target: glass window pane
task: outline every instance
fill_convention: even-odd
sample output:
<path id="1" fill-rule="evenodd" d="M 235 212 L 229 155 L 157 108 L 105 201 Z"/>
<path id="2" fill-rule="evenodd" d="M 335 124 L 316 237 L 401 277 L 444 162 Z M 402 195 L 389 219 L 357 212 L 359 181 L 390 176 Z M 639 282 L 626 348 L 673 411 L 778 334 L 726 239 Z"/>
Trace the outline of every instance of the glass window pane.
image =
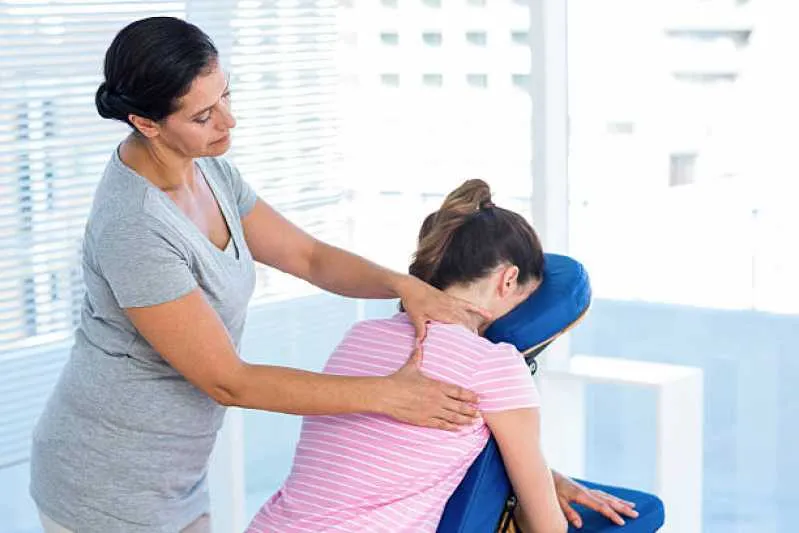
<path id="1" fill-rule="evenodd" d="M 596 299 L 588 320 L 573 332 L 574 352 L 696 366 L 704 371 L 704 532 L 747 531 L 773 533 L 792 528 L 792 511 L 799 503 L 790 487 L 799 473 L 799 465 L 788 451 L 799 445 L 799 434 L 790 421 L 799 405 L 795 383 L 799 369 L 792 354 L 799 345 L 799 254 L 793 244 L 798 218 L 789 198 L 796 198 L 799 166 L 794 155 L 795 123 L 799 115 L 797 78 L 784 67 L 797 43 L 796 32 L 780 22 L 795 16 L 791 2 L 658 2 L 576 0 L 569 3 L 570 252 L 585 263 L 592 279 Z M 648 464 L 655 427 L 637 424 L 651 410 L 647 400 L 635 400 L 618 387 L 602 387 L 590 395 L 588 477 L 652 489 L 651 473 L 637 466 Z M 611 420 L 603 413 L 624 404 L 626 422 Z"/>

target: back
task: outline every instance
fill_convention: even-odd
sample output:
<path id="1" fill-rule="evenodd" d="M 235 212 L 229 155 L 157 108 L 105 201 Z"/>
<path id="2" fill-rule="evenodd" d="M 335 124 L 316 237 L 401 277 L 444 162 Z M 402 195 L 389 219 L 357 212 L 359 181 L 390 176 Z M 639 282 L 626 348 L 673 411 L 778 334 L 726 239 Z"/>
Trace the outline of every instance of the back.
<path id="1" fill-rule="evenodd" d="M 415 532 L 435 531 L 445 504 L 488 439 L 488 429 L 482 419 L 456 432 L 410 426 L 381 415 L 354 415 L 305 418 L 292 470 L 283 487 L 265 504 L 252 521 L 248 533 L 283 531 L 370 531 Z M 491 412 L 539 406 L 538 394 L 528 370 L 516 348 L 506 344 L 495 345 L 459 325 L 431 324 L 425 341 L 422 372 L 429 377 L 471 389 L 480 396 L 480 412 Z M 389 375 L 399 369 L 408 359 L 414 343 L 414 329 L 403 312 L 390 319 L 365 321 L 355 325 L 331 356 L 325 368 L 326 373 L 355 376 Z"/>

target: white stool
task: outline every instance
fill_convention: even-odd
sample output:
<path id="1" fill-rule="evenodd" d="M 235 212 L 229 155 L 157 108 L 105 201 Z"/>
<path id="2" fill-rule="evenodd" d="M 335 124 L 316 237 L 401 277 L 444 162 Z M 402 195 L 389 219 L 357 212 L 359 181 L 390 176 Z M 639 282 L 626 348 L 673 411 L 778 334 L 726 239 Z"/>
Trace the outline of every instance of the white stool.
<path id="1" fill-rule="evenodd" d="M 621 359 L 579 355 L 571 357 L 565 369 L 544 369 L 536 376 L 544 400 L 542 430 L 543 448 L 548 460 L 555 468 L 575 477 L 583 477 L 585 470 L 586 420 L 585 413 L 585 385 L 592 383 L 606 383 L 653 388 L 657 394 L 656 485 L 654 493 L 664 501 L 666 519 L 662 532 L 687 533 L 700 533 L 702 524 L 703 373 L 699 368 Z"/>

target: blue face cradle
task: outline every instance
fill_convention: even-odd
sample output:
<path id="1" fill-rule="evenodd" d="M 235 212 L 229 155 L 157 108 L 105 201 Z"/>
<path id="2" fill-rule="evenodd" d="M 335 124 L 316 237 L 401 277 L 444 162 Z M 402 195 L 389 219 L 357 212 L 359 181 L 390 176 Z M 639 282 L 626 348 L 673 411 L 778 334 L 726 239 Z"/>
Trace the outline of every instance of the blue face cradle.
<path id="1" fill-rule="evenodd" d="M 591 301 L 591 288 L 587 273 L 581 263 L 569 257 L 555 254 L 545 254 L 545 263 L 543 279 L 538 289 L 524 301 L 504 316 L 494 322 L 485 332 L 485 337 L 493 342 L 506 342 L 512 344 L 525 355 L 527 361 L 533 371 L 535 370 L 535 357 L 555 339 L 581 319 L 587 311 Z"/>

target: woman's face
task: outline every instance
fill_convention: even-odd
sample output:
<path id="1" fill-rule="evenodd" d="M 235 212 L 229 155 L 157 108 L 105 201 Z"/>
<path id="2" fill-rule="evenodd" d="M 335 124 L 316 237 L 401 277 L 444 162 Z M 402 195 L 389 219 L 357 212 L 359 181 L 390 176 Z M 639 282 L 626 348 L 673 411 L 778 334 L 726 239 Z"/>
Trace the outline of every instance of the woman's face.
<path id="1" fill-rule="evenodd" d="M 159 124 L 159 139 L 171 149 L 187 157 L 215 157 L 223 154 L 230 148 L 230 131 L 237 124 L 230 110 L 230 96 L 228 80 L 221 68 L 216 65 L 210 73 L 195 78 L 188 93 L 179 99 L 179 108 Z"/>

